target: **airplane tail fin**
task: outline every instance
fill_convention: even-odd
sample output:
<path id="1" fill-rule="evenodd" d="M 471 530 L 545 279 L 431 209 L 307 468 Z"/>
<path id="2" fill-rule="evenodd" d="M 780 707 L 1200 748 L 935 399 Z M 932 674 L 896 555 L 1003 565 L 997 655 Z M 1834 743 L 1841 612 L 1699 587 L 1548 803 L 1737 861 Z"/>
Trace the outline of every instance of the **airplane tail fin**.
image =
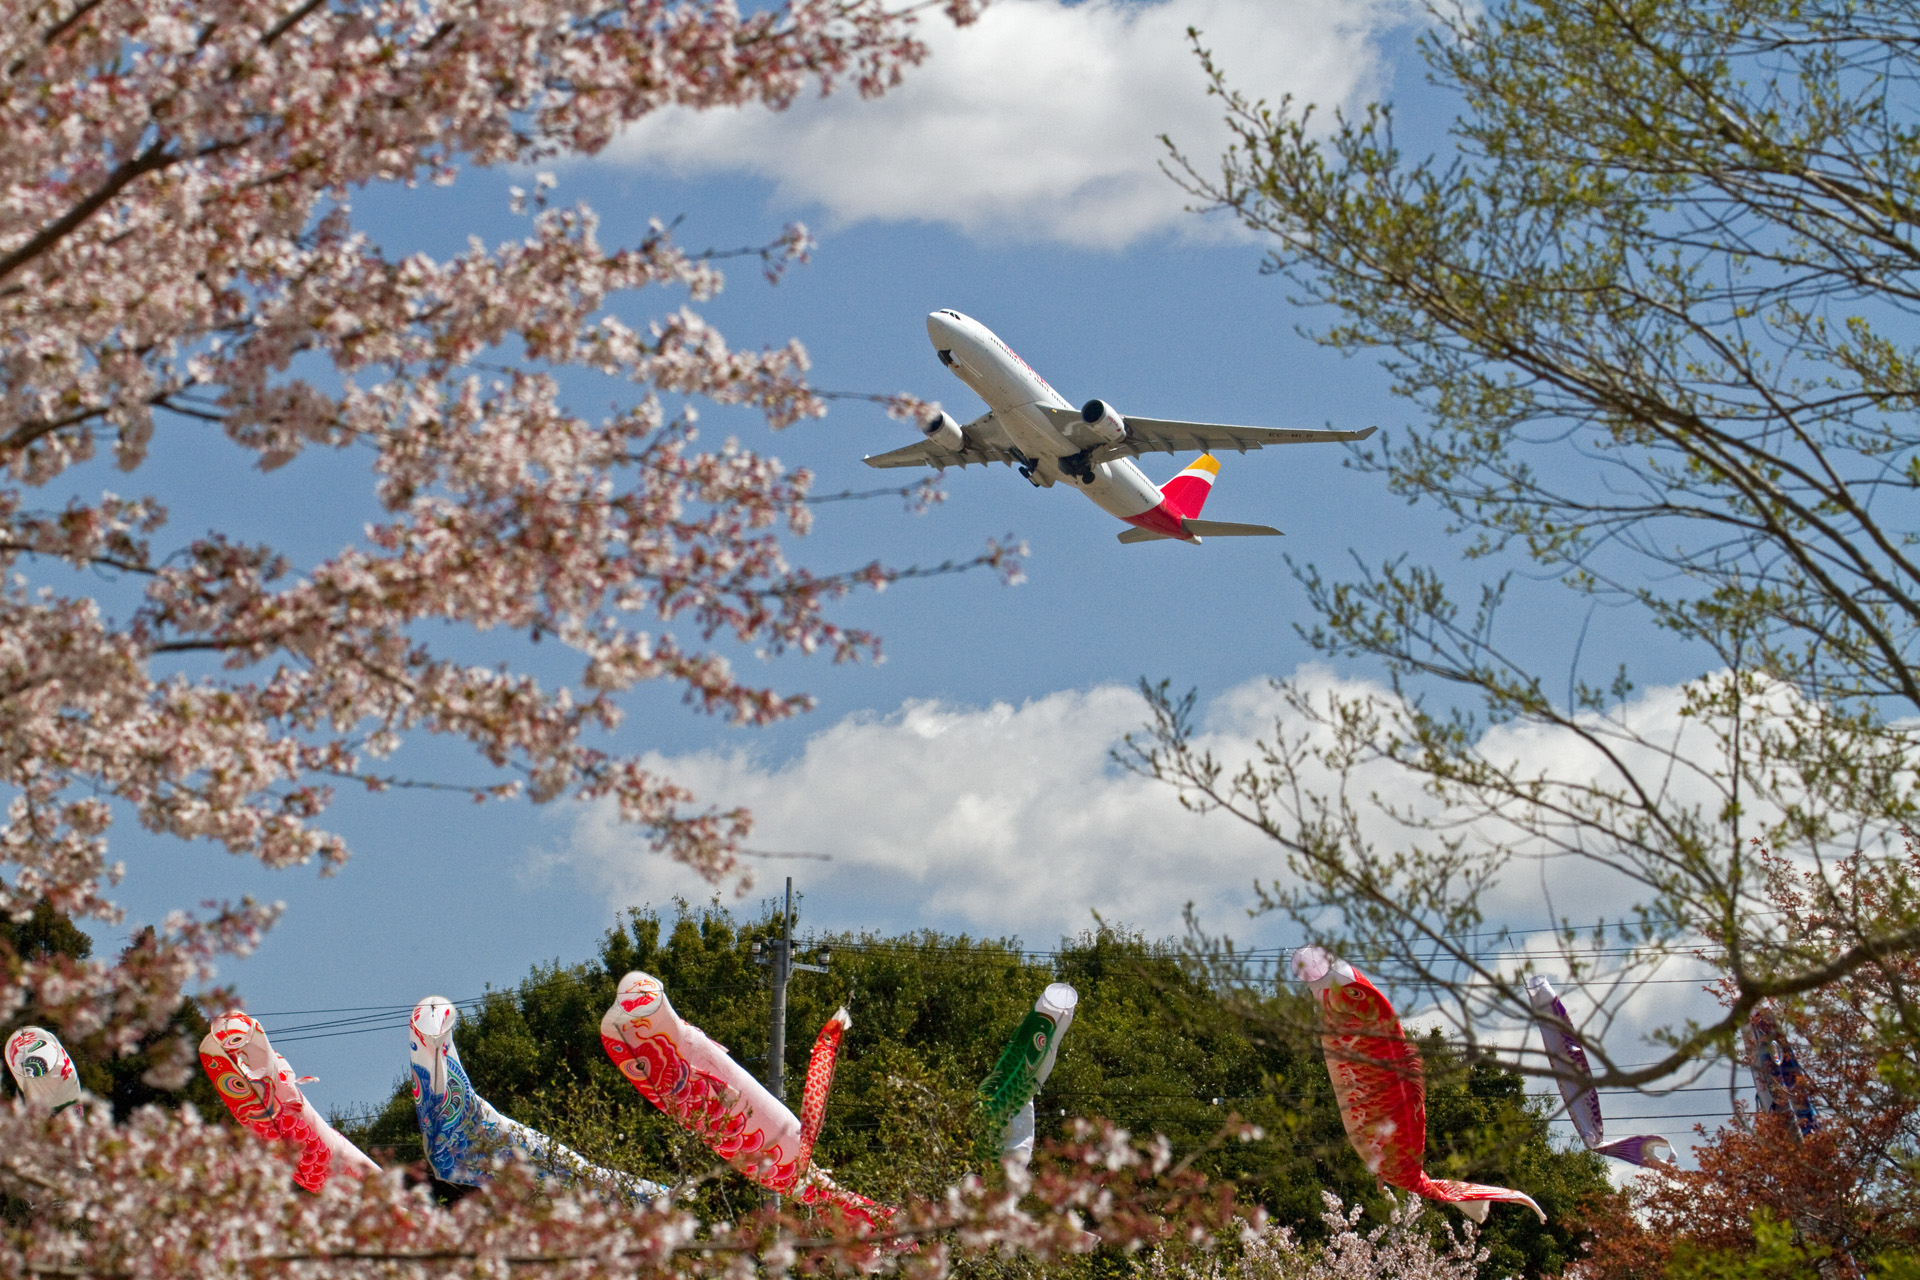
<path id="1" fill-rule="evenodd" d="M 1219 471 L 1219 462 L 1208 452 L 1196 460 L 1162 487 L 1162 493 L 1166 508 L 1177 518 L 1192 518 L 1200 515 L 1205 505 Z"/>

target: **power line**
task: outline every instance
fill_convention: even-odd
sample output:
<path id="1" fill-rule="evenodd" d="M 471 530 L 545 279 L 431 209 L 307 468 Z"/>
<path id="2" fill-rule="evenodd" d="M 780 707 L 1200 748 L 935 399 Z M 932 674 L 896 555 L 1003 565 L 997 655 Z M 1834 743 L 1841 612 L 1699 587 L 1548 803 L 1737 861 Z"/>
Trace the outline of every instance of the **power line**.
<path id="1" fill-rule="evenodd" d="M 268 1029 L 277 1043 L 288 1043 L 404 1029 L 414 1004 L 346 1007 L 337 1012 L 370 1011 L 353 1016 L 283 1027 L 276 1031 Z M 1654 985 L 1704 985 L 1704 978 L 1639 978 L 1626 977 L 1618 980 L 1629 986 Z M 517 999 L 518 992 L 500 991 L 450 1002 L 465 1010 L 479 1010 L 491 998 Z M 674 989 L 677 994 L 703 994 L 718 990 L 740 990 L 735 984 L 730 983 L 681 984 Z M 257 1012 L 250 1015 L 264 1022 L 271 1018 L 317 1014 L 336 1010 Z M 1578 990 L 1607 983 L 1603 975 L 1600 979 L 1577 983 L 1569 989 Z M 951 957 L 926 957 L 929 963 L 956 963 Z M 856 949 L 835 942 L 834 949 Z"/>
<path id="2" fill-rule="evenodd" d="M 938 949 L 940 944 L 849 939 L 846 934 L 825 934 L 809 940 L 808 946 L 826 945 L 839 950 L 881 955 L 918 956 L 922 964 L 1050 967 L 1064 957 L 1085 954 L 1086 948 L 1065 947 L 1056 949 L 999 948 L 989 944 L 970 950 Z M 263 1012 L 252 1015 L 258 1018 L 303 1017 L 329 1014 L 356 1015 L 282 1028 L 276 1038 L 283 1044 L 402 1029 L 413 1005 L 393 1004 Z M 1297 947 L 1277 945 L 1237 951 L 1220 958 L 1228 963 L 1278 967 Z M 1703 979 L 1596 975 L 1575 985 L 1574 990 L 1617 981 L 1632 985 L 1700 985 Z M 1445 939 L 1462 941 L 1486 937 L 1518 938 L 1567 932 L 1566 925 L 1517 930 L 1486 929 L 1446 935 Z M 1591 946 L 1558 948 L 1552 955 L 1614 957 L 1637 954 L 1638 947 Z M 1443 956 L 1437 953 L 1417 962 L 1429 964 L 1439 959 L 1464 960 L 1494 960 L 1527 956 L 1527 952 L 1511 949 Z M 1174 961 L 1193 955 L 1165 942 L 1154 945 L 1146 959 Z M 1706 956 L 1675 951 L 1659 956 L 1660 963 L 1675 962 L 1709 965 L 1714 962 Z M 456 1006 L 471 1009 L 481 1007 L 490 995 L 513 999 L 517 991 L 504 990 L 455 1001 Z M 683 995 L 735 988 L 727 982 L 676 987 Z M 1604 920 L 1573 928 L 1573 933 L 1609 927 Z M 1779 911 L 1759 911 L 1754 915 L 1778 915 Z"/>

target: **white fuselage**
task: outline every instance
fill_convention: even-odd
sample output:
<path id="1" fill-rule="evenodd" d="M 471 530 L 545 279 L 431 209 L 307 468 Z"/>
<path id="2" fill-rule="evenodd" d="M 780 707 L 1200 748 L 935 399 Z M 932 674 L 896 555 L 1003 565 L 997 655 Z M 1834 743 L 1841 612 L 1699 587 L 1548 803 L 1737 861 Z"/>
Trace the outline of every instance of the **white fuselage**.
<path id="1" fill-rule="evenodd" d="M 931 313 L 926 320 L 930 339 L 948 367 L 988 405 L 1042 485 L 1064 481 L 1068 486 L 1081 491 L 1105 511 L 1124 520 L 1137 516 L 1161 504 L 1163 494 L 1128 457 L 1091 464 L 1091 481 L 1070 477 L 1059 468 L 1058 459 L 1078 453 L 1076 446 L 1050 424 L 1037 407 L 1074 408 L 991 331 L 977 321 L 948 309 Z"/>

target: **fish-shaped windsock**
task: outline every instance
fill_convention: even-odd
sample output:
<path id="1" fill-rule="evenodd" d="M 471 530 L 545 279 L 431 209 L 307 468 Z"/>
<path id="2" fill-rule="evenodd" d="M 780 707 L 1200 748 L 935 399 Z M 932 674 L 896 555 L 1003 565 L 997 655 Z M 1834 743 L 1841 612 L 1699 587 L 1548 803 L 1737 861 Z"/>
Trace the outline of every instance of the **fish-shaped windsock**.
<path id="1" fill-rule="evenodd" d="M 1550 980 L 1538 974 L 1529 979 L 1528 990 L 1545 1051 L 1558 1077 L 1557 1083 L 1569 1115 L 1585 1145 L 1593 1151 L 1637 1165 L 1670 1166 L 1674 1164 L 1673 1147 L 1663 1136 L 1639 1135 L 1606 1142 L 1598 1093 L 1587 1083 L 1592 1073 L 1583 1047 L 1567 1032 L 1572 1023 Z"/>
<path id="2" fill-rule="evenodd" d="M 1408 1043 L 1390 1002 L 1355 968 L 1318 947 L 1305 947 L 1293 953 L 1292 975 L 1315 991 L 1323 1016 L 1322 1047 L 1347 1136 L 1369 1171 L 1383 1182 L 1435 1201 L 1454 1204 L 1476 1222 L 1485 1222 L 1491 1201 L 1524 1204 L 1545 1221 L 1544 1211 L 1525 1193 L 1501 1187 L 1429 1177 L 1424 1171 L 1425 1123 L 1423 1065 L 1417 1049 Z"/>
<path id="3" fill-rule="evenodd" d="M 452 1038 L 458 1010 L 444 997 L 432 996 L 420 1001 L 410 1015 L 409 1052 L 413 1098 L 426 1156 L 435 1176 L 446 1182 L 476 1186 L 490 1179 L 489 1159 L 497 1154 L 514 1154 L 527 1161 L 541 1177 L 563 1185 L 610 1191 L 630 1201 L 648 1202 L 667 1193 L 660 1184 L 594 1166 L 572 1149 L 498 1112 L 474 1091 Z"/>
<path id="4" fill-rule="evenodd" d="M 800 1165 L 804 1168 L 811 1164 L 812 1153 L 823 1125 L 826 1104 L 830 1091 L 837 1061 L 838 1051 L 852 1018 L 842 1007 L 823 1026 L 813 1046 L 803 1090 L 800 1120 Z"/>
<path id="5" fill-rule="evenodd" d="M 289 1143 L 300 1151 L 294 1181 L 304 1189 L 317 1192 L 334 1173 L 357 1177 L 377 1171 L 379 1166 L 329 1125 L 302 1093 L 298 1085 L 313 1077 L 296 1077 L 286 1059 L 273 1050 L 261 1025 L 246 1013 L 234 1011 L 217 1017 L 198 1048 L 202 1066 L 236 1120 L 265 1140 Z"/>
<path id="6" fill-rule="evenodd" d="M 1035 1135 L 1034 1098 L 1050 1074 L 1077 1007 L 1078 993 L 1069 983 L 1052 983 L 1045 989 L 1017 1029 L 978 1091 L 990 1133 L 999 1136 L 1001 1159 L 1011 1159 L 1025 1167 L 1031 1160 Z"/>
<path id="7" fill-rule="evenodd" d="M 73 1062 L 61 1043 L 53 1033 L 37 1026 L 27 1026 L 15 1031 L 6 1041 L 4 1054 L 8 1068 L 24 1100 L 30 1107 L 48 1114 L 56 1113 L 80 1099 L 81 1088 Z"/>
<path id="8" fill-rule="evenodd" d="M 672 1007 L 658 978 L 635 970 L 621 979 L 615 999 L 602 1020 L 602 1043 L 610 1059 L 642 1095 L 752 1181 L 766 1189 L 817 1206 L 831 1206 L 852 1222 L 873 1229 L 883 1226 L 897 1211 L 837 1186 L 826 1171 L 811 1164 L 811 1141 L 798 1117 L 701 1030 L 682 1019 Z M 829 1062 L 850 1019 L 843 1008 L 830 1022 L 815 1050 L 815 1063 Z M 819 1114 L 823 1117 L 830 1065 L 809 1070 L 809 1081 L 821 1076 Z"/>
<path id="9" fill-rule="evenodd" d="M 1763 1007 L 1754 1010 L 1742 1034 L 1760 1109 L 1769 1112 L 1793 1115 L 1801 1135 L 1810 1134 L 1818 1128 L 1818 1115 L 1809 1095 L 1808 1082 L 1785 1036 L 1769 1012 Z"/>

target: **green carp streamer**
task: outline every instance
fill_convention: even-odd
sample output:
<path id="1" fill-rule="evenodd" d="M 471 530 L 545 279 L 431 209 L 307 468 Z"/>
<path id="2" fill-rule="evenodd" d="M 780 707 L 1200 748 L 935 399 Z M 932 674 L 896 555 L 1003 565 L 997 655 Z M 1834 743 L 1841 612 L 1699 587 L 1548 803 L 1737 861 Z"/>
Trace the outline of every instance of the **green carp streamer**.
<path id="1" fill-rule="evenodd" d="M 996 1148 L 1008 1123 L 1033 1097 L 1039 1086 L 1039 1071 L 1056 1032 L 1056 1019 L 1036 1010 L 1028 1013 L 1003 1051 L 995 1067 L 983 1081 L 979 1089 L 982 1109 Z"/>

